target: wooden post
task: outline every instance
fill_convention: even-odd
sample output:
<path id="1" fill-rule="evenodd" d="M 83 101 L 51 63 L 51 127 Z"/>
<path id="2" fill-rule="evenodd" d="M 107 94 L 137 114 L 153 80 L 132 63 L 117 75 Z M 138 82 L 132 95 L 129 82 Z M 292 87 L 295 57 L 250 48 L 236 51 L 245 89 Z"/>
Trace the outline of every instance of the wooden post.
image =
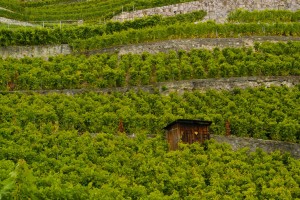
<path id="1" fill-rule="evenodd" d="M 230 136 L 231 135 L 230 122 L 227 120 L 225 125 L 226 129 L 226 136 Z"/>
<path id="2" fill-rule="evenodd" d="M 118 129 L 119 132 L 122 133 L 124 132 L 124 128 L 122 119 L 120 119 Z"/>

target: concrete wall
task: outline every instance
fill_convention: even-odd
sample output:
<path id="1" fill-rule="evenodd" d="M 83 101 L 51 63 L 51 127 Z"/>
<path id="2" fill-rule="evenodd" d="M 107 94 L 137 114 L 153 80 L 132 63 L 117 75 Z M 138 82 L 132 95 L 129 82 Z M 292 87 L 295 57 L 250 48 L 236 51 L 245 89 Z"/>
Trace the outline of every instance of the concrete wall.
<path id="1" fill-rule="evenodd" d="M 171 16 L 182 13 L 182 14 L 191 12 L 199 10 L 205 10 L 208 14 L 204 20 L 215 20 L 219 22 L 223 22 L 226 20 L 228 13 L 239 8 L 250 10 L 278 9 L 282 9 L 294 11 L 300 8 L 300 0 L 200 0 L 196 1 L 165 6 L 147 9 L 134 11 L 135 12 L 124 12 L 116 16 L 112 19 L 119 21 L 131 20 L 135 18 L 139 18 L 153 15 L 157 14 L 167 16 Z"/>
<path id="2" fill-rule="evenodd" d="M 266 140 L 250 138 L 246 138 L 231 136 L 226 137 L 226 136 L 215 135 L 211 135 L 211 137 L 215 140 L 220 143 L 225 143 L 230 144 L 233 150 L 235 150 L 243 148 L 248 147 L 250 152 L 254 151 L 258 148 L 260 148 L 266 152 L 270 153 L 271 152 L 277 151 L 277 150 L 283 153 L 286 152 L 290 153 L 292 156 L 299 159 L 300 157 L 300 144 L 286 142 L 270 140 Z"/>

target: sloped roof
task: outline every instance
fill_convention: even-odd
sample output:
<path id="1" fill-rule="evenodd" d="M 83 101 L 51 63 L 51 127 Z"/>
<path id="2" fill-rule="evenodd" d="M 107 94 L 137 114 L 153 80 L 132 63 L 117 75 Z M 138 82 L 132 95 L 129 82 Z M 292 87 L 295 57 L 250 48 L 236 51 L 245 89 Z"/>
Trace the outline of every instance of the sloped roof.
<path id="1" fill-rule="evenodd" d="M 212 124 L 212 121 L 197 120 L 183 119 L 178 119 L 174 121 L 169 124 L 165 127 L 162 129 L 167 129 L 173 125 L 178 123 L 179 124 L 190 124 L 188 125 L 192 124 L 206 126 L 208 126 Z"/>

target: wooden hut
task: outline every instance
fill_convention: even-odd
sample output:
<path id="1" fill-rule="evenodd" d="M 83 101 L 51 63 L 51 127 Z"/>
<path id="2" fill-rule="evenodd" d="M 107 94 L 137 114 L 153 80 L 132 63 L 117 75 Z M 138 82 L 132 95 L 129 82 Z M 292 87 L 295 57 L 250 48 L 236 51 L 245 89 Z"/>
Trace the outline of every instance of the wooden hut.
<path id="1" fill-rule="evenodd" d="M 212 122 L 211 121 L 193 120 L 181 119 L 179 119 L 169 124 L 165 127 L 164 128 L 166 131 L 166 137 L 169 144 L 169 148 L 170 150 L 174 150 L 178 149 L 178 143 L 181 142 L 189 144 L 196 143 L 194 142 L 202 143 L 206 140 L 210 139 L 209 130 L 209 126 L 210 126 Z"/>

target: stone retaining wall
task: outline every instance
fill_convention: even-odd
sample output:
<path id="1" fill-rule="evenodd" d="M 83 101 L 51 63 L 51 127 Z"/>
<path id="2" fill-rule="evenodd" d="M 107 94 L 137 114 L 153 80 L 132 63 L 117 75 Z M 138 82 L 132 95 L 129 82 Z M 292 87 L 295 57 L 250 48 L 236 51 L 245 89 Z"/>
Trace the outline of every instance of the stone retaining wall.
<path id="1" fill-rule="evenodd" d="M 182 14 L 200 10 L 203 10 L 207 12 L 207 17 L 206 15 L 205 20 L 215 20 L 219 22 L 225 22 L 228 14 L 228 13 L 234 10 L 241 8 L 248 10 L 255 10 L 276 9 L 274 10 L 282 9 L 294 11 L 300 8 L 300 0 L 200 0 L 196 1 L 165 6 L 147 9 L 139 10 L 131 12 L 124 12 L 117 16 L 113 17 L 113 20 L 121 21 L 130 20 L 137 18 L 154 15 L 173 16 L 177 14 Z"/>
<path id="2" fill-rule="evenodd" d="M 283 76 L 279 77 L 274 76 L 270 77 L 235 77 L 231 78 L 211 79 L 200 79 L 188 81 L 169 82 L 163 83 L 159 83 L 158 86 L 159 91 L 163 94 L 167 94 L 173 92 L 183 93 L 186 91 L 191 91 L 195 90 L 202 91 L 206 91 L 211 89 L 220 90 L 231 90 L 235 88 L 239 88 L 241 89 L 257 87 L 262 86 L 266 87 L 275 86 L 283 86 L 292 87 L 300 83 L 300 76 Z"/>
<path id="3" fill-rule="evenodd" d="M 99 53 L 119 53 L 119 55 L 122 55 L 130 53 L 135 54 L 140 54 L 144 52 L 152 53 L 152 54 L 160 52 L 167 52 L 171 50 L 176 50 L 174 51 L 182 50 L 189 51 L 193 49 L 198 49 L 203 48 L 208 49 L 212 49 L 216 47 L 222 48 L 229 47 L 253 47 L 255 42 L 267 42 L 265 41 L 275 42 L 300 41 L 300 37 L 295 37 L 273 36 L 254 36 L 250 37 L 230 38 L 202 38 L 186 39 L 170 40 L 155 42 L 144 43 L 129 45 L 119 46 L 89 51 L 85 53 L 88 55 Z"/>
<path id="4" fill-rule="evenodd" d="M 159 92 L 164 95 L 168 95 L 172 92 L 176 92 L 182 94 L 187 91 L 192 91 L 196 90 L 204 92 L 211 89 L 222 90 L 231 90 L 237 88 L 241 88 L 241 89 L 257 87 L 262 86 L 266 87 L 275 86 L 281 86 L 292 87 L 296 85 L 300 84 L 300 76 L 273 76 L 271 77 L 238 77 L 215 79 L 200 79 L 183 81 L 165 82 L 161 82 L 153 85 L 143 86 L 134 86 L 114 88 L 94 89 L 76 89 L 54 90 L 41 90 L 19 91 L 5 91 L 0 92 L 1 93 L 38 93 L 42 94 L 55 93 L 62 93 L 70 95 L 87 92 L 106 93 L 119 92 L 123 93 L 131 90 L 138 91 L 140 90 L 151 93 Z"/>
<path id="5" fill-rule="evenodd" d="M 250 138 L 246 138 L 231 136 L 226 137 L 226 136 L 215 135 L 211 135 L 211 137 L 215 140 L 220 143 L 225 143 L 230 144 L 233 150 L 237 150 L 243 148 L 248 147 L 250 152 L 254 152 L 257 148 L 261 148 L 264 151 L 270 153 L 270 152 L 279 151 L 283 153 L 286 152 L 290 153 L 292 156 L 299 159 L 300 157 L 300 144 L 286 142 L 270 140 L 266 140 Z"/>
<path id="6" fill-rule="evenodd" d="M 41 46 L 38 45 L 34 46 L 16 46 L 0 47 L 0 55 L 4 58 L 10 57 L 14 58 L 33 57 L 38 57 L 47 58 L 51 56 L 64 55 L 71 54 L 72 52 L 71 48 L 67 45 L 49 45 Z"/>
<path id="7" fill-rule="evenodd" d="M 131 53 L 136 54 L 140 54 L 144 52 L 152 53 L 152 54 L 160 52 L 167 52 L 171 50 L 176 50 L 174 51 L 182 50 L 189 51 L 193 49 L 198 49 L 203 48 L 208 49 L 212 49 L 216 47 L 222 48 L 229 47 L 253 47 L 255 42 L 267 42 L 265 41 L 275 42 L 300 41 L 300 37 L 267 36 L 255 36 L 251 37 L 231 38 L 200 38 L 188 39 L 170 40 L 162 41 L 119 46 L 84 52 L 80 52 L 89 55 L 103 53 L 117 53 L 120 55 Z M 32 57 L 38 57 L 47 58 L 51 56 L 72 54 L 73 52 L 70 46 L 66 44 L 62 45 L 57 45 L 35 46 L 16 46 L 0 47 L 0 55 L 4 58 L 11 57 L 15 58 Z"/>

